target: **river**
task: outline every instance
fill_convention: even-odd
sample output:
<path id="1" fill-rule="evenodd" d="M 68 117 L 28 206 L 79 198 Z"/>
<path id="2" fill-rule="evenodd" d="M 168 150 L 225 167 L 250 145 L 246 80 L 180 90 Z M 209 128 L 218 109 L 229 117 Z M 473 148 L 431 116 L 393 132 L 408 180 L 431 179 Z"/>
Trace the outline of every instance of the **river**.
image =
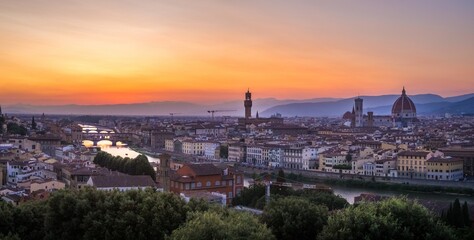
<path id="1" fill-rule="evenodd" d="M 474 197 L 466 196 L 463 195 L 461 196 L 446 194 L 430 193 L 426 193 L 403 191 L 399 191 L 381 190 L 364 188 L 356 187 L 344 187 L 336 185 L 329 185 L 333 190 L 336 195 L 339 195 L 344 198 L 350 203 L 354 203 L 354 197 L 358 196 L 362 193 L 369 193 L 377 195 L 386 196 L 406 196 L 411 199 L 428 200 L 430 201 L 447 202 L 445 203 L 452 202 L 457 198 L 459 198 L 461 202 L 467 201 L 470 204 L 474 204 Z M 140 154 L 126 146 L 120 146 L 100 145 L 102 150 L 116 156 L 127 157 L 134 158 Z M 159 162 L 159 159 L 147 155 L 149 162 Z M 249 184 L 249 179 L 245 179 L 244 183 L 247 187 Z"/>

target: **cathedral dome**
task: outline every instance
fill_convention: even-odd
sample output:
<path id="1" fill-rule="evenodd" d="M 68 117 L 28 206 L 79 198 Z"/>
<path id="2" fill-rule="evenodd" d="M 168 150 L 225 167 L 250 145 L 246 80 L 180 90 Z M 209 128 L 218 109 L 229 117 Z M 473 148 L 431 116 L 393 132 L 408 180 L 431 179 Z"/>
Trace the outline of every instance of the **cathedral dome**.
<path id="1" fill-rule="evenodd" d="M 342 118 L 345 120 L 351 120 L 353 117 L 355 115 L 350 112 L 348 111 L 345 113 L 344 114 Z"/>
<path id="2" fill-rule="evenodd" d="M 392 115 L 395 117 L 408 118 L 412 118 L 416 117 L 416 109 L 415 105 L 411 99 L 406 95 L 406 91 L 403 87 L 402 94 L 394 103 L 392 109 Z"/>

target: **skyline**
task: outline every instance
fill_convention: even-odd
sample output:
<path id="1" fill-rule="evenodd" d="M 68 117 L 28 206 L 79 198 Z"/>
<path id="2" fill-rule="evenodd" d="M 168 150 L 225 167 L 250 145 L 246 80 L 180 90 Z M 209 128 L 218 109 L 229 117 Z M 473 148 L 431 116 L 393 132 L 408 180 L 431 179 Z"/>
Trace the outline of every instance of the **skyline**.
<path id="1" fill-rule="evenodd" d="M 361 1 L 356 4 L 304 1 L 291 2 L 279 1 L 224 2 L 207 0 L 197 2 L 175 1 L 171 2 L 159 1 L 47 1 L 0 1 L 0 71 L 1 105 L 22 104 L 54 105 L 73 104 L 85 105 L 131 103 L 158 101 L 189 101 L 199 103 L 239 100 L 248 86 L 259 98 L 300 99 L 329 97 L 347 98 L 359 95 L 399 94 L 404 85 L 410 95 L 432 93 L 446 97 L 474 92 L 474 26 L 474 1 L 428 1 L 383 3 L 371 1 Z"/>

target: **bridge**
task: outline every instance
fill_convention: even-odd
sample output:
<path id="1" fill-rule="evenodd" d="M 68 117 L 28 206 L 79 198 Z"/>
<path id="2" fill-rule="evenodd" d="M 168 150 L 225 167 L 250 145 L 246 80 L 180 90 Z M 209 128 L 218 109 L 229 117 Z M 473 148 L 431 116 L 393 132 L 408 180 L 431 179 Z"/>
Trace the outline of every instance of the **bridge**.
<path id="1" fill-rule="evenodd" d="M 133 134 L 127 133 L 119 133 L 114 129 L 106 127 L 100 126 L 80 124 L 82 128 L 82 139 L 85 141 L 92 141 L 96 146 L 98 142 L 105 140 L 112 142 L 112 146 L 116 146 L 117 142 L 127 142 L 131 141 L 132 135 Z"/>
<path id="2" fill-rule="evenodd" d="M 116 146 L 117 142 L 130 142 L 132 137 L 132 134 L 128 133 L 107 133 L 103 132 L 105 133 L 83 133 L 83 140 L 86 141 L 92 141 L 96 147 L 98 142 L 105 140 L 111 141 L 112 142 L 112 146 Z"/>

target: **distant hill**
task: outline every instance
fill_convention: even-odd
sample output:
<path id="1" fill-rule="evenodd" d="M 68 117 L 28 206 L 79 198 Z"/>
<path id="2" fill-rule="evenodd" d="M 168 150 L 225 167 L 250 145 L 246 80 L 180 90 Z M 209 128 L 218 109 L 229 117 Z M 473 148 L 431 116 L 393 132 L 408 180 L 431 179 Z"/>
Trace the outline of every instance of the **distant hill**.
<path id="1" fill-rule="evenodd" d="M 4 112 L 19 114 L 43 114 L 64 114 L 87 115 L 169 115 L 169 113 L 178 113 L 181 115 L 191 115 L 202 116 L 209 115 L 208 110 L 236 110 L 216 113 L 216 116 L 228 115 L 231 116 L 242 116 L 244 113 L 243 100 L 238 100 L 211 105 L 203 105 L 186 102 L 170 101 L 142 103 L 105 105 L 71 105 L 45 106 L 18 104 L 19 105 L 4 106 Z M 263 99 L 257 99 L 253 101 L 253 115 L 258 111 L 262 111 L 271 107 L 282 104 L 305 102 L 337 101 L 341 99 L 331 98 L 318 98 L 302 100 L 280 100 L 273 98 L 267 98 Z"/>
<path id="2" fill-rule="evenodd" d="M 169 115 L 169 113 L 179 113 L 183 116 L 189 115 L 202 116 L 209 115 L 208 110 L 234 110 L 216 113 L 216 116 L 243 116 L 244 113 L 243 100 L 236 100 L 217 104 L 210 105 L 196 104 L 187 102 L 171 101 L 127 104 L 103 105 L 70 105 L 48 106 L 26 105 L 22 104 L 7 106 L 2 106 L 4 111 L 8 113 L 22 114 L 26 113 L 37 114 L 64 114 L 87 115 L 146 115 L 150 116 L 163 115 Z M 273 98 L 254 99 L 252 111 L 253 116 L 258 111 L 260 116 L 268 116 L 279 113 L 285 116 L 340 116 L 347 111 L 351 111 L 354 103 L 354 98 L 341 99 L 335 98 L 316 98 L 301 100 L 293 100 L 291 99 L 281 100 Z M 474 105 L 473 103 L 474 94 L 469 94 L 445 98 L 434 94 L 411 95 L 410 97 L 416 105 L 418 113 L 427 115 L 431 114 L 450 113 L 456 114 L 463 113 L 474 113 L 472 109 Z M 360 96 L 364 101 L 364 112 L 373 111 L 375 115 L 386 115 L 391 113 L 391 109 L 393 102 L 401 95 L 383 95 L 381 96 Z"/>
<path id="3" fill-rule="evenodd" d="M 300 103 L 281 105 L 270 108 L 263 112 L 262 111 L 262 116 L 268 116 L 278 112 L 284 116 L 311 116 L 315 117 L 322 116 L 342 116 L 343 113 L 347 111 L 351 111 L 354 103 L 354 98 L 350 98 L 332 102 L 308 103 Z M 450 107 L 457 106 L 458 102 L 451 103 L 441 96 L 433 94 L 422 94 L 418 95 L 412 95 L 410 97 L 416 105 L 418 114 L 435 114 L 439 111 L 448 111 Z M 394 102 L 401 95 L 384 95 L 380 96 L 359 96 L 364 99 L 364 112 L 373 111 L 375 115 L 387 115 L 391 113 L 391 109 Z M 470 95 L 464 95 L 462 96 L 452 97 L 448 100 L 458 99 L 462 99 Z M 462 108 L 466 113 L 470 111 L 468 105 Z"/>
<path id="4" fill-rule="evenodd" d="M 285 116 L 342 116 L 343 113 L 347 111 L 351 111 L 354 104 L 354 98 L 345 99 L 331 102 L 307 103 L 298 103 L 281 105 L 270 108 L 263 112 L 262 111 L 262 116 L 268 116 L 276 113 L 280 113 Z M 400 95 L 384 95 L 380 96 L 359 96 L 364 99 L 364 108 L 369 109 L 384 106 L 391 106 L 393 103 Z M 444 100 L 441 96 L 432 94 L 423 94 L 419 95 L 410 96 L 415 103 L 414 104 L 444 101 Z"/>
<path id="5" fill-rule="evenodd" d="M 434 114 L 442 114 L 446 113 L 455 114 L 474 114 L 474 97 L 472 97 L 465 100 L 453 103 L 449 105 L 441 107 L 440 108 L 433 111 L 431 112 Z"/>

